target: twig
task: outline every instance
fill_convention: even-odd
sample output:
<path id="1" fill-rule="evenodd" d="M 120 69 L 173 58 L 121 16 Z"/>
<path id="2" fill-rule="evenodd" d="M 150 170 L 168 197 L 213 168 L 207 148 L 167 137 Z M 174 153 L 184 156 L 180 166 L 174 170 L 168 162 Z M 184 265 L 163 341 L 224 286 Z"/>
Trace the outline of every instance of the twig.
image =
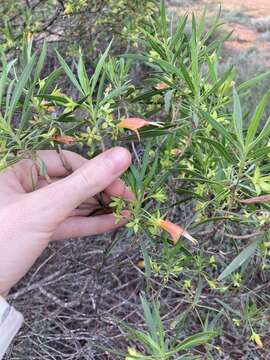
<path id="1" fill-rule="evenodd" d="M 253 233 L 244 235 L 238 235 L 226 233 L 224 231 L 223 235 L 227 237 L 240 240 L 244 240 L 259 236 L 263 234 L 264 233 L 260 231 L 258 232 Z"/>

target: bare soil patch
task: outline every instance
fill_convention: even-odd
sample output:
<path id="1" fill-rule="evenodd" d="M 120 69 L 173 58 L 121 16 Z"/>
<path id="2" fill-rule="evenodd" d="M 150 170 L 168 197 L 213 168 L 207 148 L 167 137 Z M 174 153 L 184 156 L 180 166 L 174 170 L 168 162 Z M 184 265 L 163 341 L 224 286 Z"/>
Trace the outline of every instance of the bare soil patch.
<path id="1" fill-rule="evenodd" d="M 226 44 L 226 48 L 238 51 L 248 50 L 255 47 L 259 52 L 270 53 L 270 37 L 266 40 L 259 28 L 255 26 L 256 21 L 263 21 L 268 18 L 270 24 L 270 0 L 222 0 L 218 1 L 214 0 L 202 0 L 195 3 L 192 2 L 188 5 L 179 6 L 176 1 L 171 8 L 177 13 L 182 15 L 187 12 L 194 12 L 198 14 L 202 13 L 206 5 L 208 8 L 208 16 L 213 16 L 218 13 L 220 5 L 222 10 L 222 14 L 226 17 L 226 26 L 224 27 L 228 32 L 233 31 L 232 37 Z M 242 19 L 237 20 L 237 15 L 243 16 Z M 247 19 L 247 24 L 243 19 L 245 16 Z"/>
<path id="2" fill-rule="evenodd" d="M 249 15 L 253 17 L 265 17 L 270 16 L 270 1 L 268 0 L 222 0 L 218 1 L 212 0 L 207 0 L 206 3 L 215 4 L 216 4 L 218 7 L 220 3 L 224 9 L 240 11 L 244 11 L 245 12 Z"/>

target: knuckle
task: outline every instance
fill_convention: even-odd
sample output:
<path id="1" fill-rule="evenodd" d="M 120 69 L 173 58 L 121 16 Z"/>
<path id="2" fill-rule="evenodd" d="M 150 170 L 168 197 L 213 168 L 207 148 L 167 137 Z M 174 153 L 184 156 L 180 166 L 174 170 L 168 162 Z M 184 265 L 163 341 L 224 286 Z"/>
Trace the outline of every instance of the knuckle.
<path id="1" fill-rule="evenodd" d="M 77 170 L 77 175 L 79 179 L 79 183 L 83 186 L 86 187 L 90 187 L 91 185 L 91 180 L 90 180 L 88 175 L 84 169 L 82 168 L 81 168 Z"/>

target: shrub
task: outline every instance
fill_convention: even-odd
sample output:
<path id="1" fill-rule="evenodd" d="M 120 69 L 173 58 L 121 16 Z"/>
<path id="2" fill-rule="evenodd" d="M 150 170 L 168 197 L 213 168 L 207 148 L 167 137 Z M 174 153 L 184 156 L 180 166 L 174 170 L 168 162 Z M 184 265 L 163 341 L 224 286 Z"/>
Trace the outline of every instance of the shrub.
<path id="1" fill-rule="evenodd" d="M 144 259 L 142 267 L 149 287 L 152 277 L 160 277 L 164 283 L 181 277 L 181 283 L 185 291 L 192 292 L 193 286 L 208 288 L 222 293 L 238 287 L 242 280 L 241 276 L 255 253 L 260 253 L 260 262 L 263 269 L 269 267 L 267 235 L 269 227 L 269 191 L 270 187 L 269 168 L 269 120 L 263 121 L 263 115 L 269 102 L 270 92 L 266 92 L 255 109 L 242 108 L 241 102 L 254 86 L 270 76 L 270 71 L 240 84 L 235 83 L 235 71 L 232 67 L 220 72 L 220 50 L 227 36 L 222 39 L 213 36 L 221 25 L 218 16 L 209 29 L 205 28 L 206 13 L 197 21 L 193 15 L 191 33 L 186 31 L 188 16 L 181 17 L 175 29 L 170 29 L 163 2 L 158 16 L 154 16 L 145 24 L 137 25 L 136 46 L 119 58 L 110 53 L 112 42 L 95 63 L 93 72 L 89 71 L 81 50 L 78 58 L 68 61 L 57 51 L 59 66 L 46 76 L 42 75 L 47 49 L 46 41 L 40 54 L 33 53 L 33 37 L 29 37 L 24 43 L 20 61 L 9 59 L 3 54 L 0 87 L 1 112 L 0 117 L 1 157 L 1 168 L 6 167 L 23 158 L 30 158 L 37 162 L 41 176 L 46 176 L 46 168 L 38 158 L 37 150 L 43 148 L 54 148 L 66 166 L 61 149 L 67 147 L 90 157 L 116 144 L 123 144 L 133 151 L 134 163 L 124 178 L 137 198 L 127 204 L 121 199 L 113 199 L 111 206 L 117 217 L 126 206 L 130 211 L 127 228 L 127 237 L 140 244 Z M 218 241 L 226 233 L 228 237 L 237 238 L 239 230 L 247 238 L 258 237 L 246 247 L 238 246 L 236 257 L 230 264 L 221 257 L 209 256 L 203 242 L 208 230 L 213 242 Z M 66 91 L 57 84 L 64 73 L 72 87 Z M 139 78 L 134 80 L 134 70 L 140 68 Z M 179 211 L 175 214 L 175 209 L 185 211 L 186 219 Z M 249 321 L 251 334 L 257 334 Z M 230 245 L 224 243 L 224 251 Z"/>
<path id="2" fill-rule="evenodd" d="M 109 42 L 112 35 L 114 36 L 114 50 L 118 52 L 122 51 L 132 44 L 137 41 L 138 32 L 137 27 L 149 21 L 149 16 L 156 11 L 157 0 L 145 0 L 141 1 L 137 0 L 98 0 L 94 2 L 89 0 L 72 0 L 26 1 L 26 3 L 19 0 L 11 0 L 13 1 L 3 2 L 0 6 L 1 17 L 0 22 L 0 30 L 1 47 L 7 51 L 15 50 L 21 47 L 27 34 L 35 34 L 35 41 L 36 45 L 41 44 L 45 39 L 49 42 L 56 43 L 62 50 L 71 55 L 77 55 L 79 50 L 77 44 L 85 48 L 85 53 L 93 59 L 97 51 L 104 48 L 104 43 Z"/>

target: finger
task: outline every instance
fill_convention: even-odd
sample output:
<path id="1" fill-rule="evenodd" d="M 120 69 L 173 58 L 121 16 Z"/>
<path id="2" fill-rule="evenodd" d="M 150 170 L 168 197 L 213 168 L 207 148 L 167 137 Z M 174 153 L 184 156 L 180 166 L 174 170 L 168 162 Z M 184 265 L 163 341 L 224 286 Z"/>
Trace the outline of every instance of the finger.
<path id="1" fill-rule="evenodd" d="M 94 198 L 92 197 L 88 199 L 84 201 L 85 202 L 81 204 L 77 207 L 80 208 L 87 208 L 92 207 L 90 208 L 94 209 L 99 206 L 99 202 Z M 44 179 L 39 179 L 37 184 L 36 189 L 40 189 L 49 185 L 48 181 Z M 61 178 L 56 178 L 56 177 L 51 179 L 51 183 L 53 183 L 57 181 L 61 180 Z"/>
<path id="2" fill-rule="evenodd" d="M 111 197 L 117 197 L 122 198 L 128 200 L 134 200 L 135 198 L 134 194 L 129 190 L 125 183 L 125 182 L 120 179 L 117 179 L 105 189 L 105 193 L 109 195 Z"/>
<path id="3" fill-rule="evenodd" d="M 57 151 L 51 150 L 42 150 L 38 152 L 38 157 L 43 160 L 46 166 L 48 173 L 49 177 L 62 177 L 67 175 L 76 170 L 88 162 L 88 160 L 77 153 L 66 150 L 61 150 L 61 155 Z M 71 169 L 69 170 L 64 166 L 64 162 Z"/>
<path id="4" fill-rule="evenodd" d="M 50 183 L 44 178 L 38 178 L 38 180 L 37 180 L 35 189 L 39 189 L 49 185 L 51 183 L 53 183 L 62 179 L 58 177 L 50 177 L 51 182 Z"/>
<path id="5" fill-rule="evenodd" d="M 82 217 L 83 216 L 87 216 L 92 213 L 95 209 L 91 208 L 76 208 L 78 209 L 74 209 L 69 215 L 69 217 L 73 217 L 78 216 Z"/>
<path id="6" fill-rule="evenodd" d="M 120 179 L 116 179 L 112 184 L 107 187 L 104 191 L 96 196 L 96 198 L 101 205 L 104 203 L 106 205 L 110 204 L 111 200 L 112 197 L 116 197 L 125 199 L 126 200 L 134 200 L 134 195 L 128 188 L 124 182 Z"/>
<path id="7" fill-rule="evenodd" d="M 86 200 L 107 188 L 111 184 L 130 166 L 131 160 L 131 155 L 125 148 L 117 147 L 103 153 L 89 161 L 78 169 L 72 174 L 63 179 L 56 182 L 34 192 L 29 194 L 30 198 L 36 205 L 39 204 L 44 215 L 49 219 L 55 219 L 56 222 L 63 221 L 68 214 Z"/>
<path id="8" fill-rule="evenodd" d="M 120 197 L 124 198 L 128 200 L 132 200 L 134 199 L 134 195 L 132 191 L 128 188 L 124 181 L 120 179 L 116 179 L 113 183 L 108 186 L 104 191 L 110 196 Z M 48 181 L 44 178 L 40 178 L 37 183 L 37 187 L 38 189 L 49 185 Z M 52 183 L 57 181 L 62 180 L 62 177 L 51 177 L 50 175 L 50 179 Z"/>
<path id="9" fill-rule="evenodd" d="M 122 198 L 126 200 L 134 200 L 135 196 L 134 195 L 128 188 L 124 182 L 120 179 L 116 179 L 113 183 L 106 188 L 103 193 L 99 194 L 98 198 L 97 199 L 101 198 L 98 202 L 95 198 L 90 198 L 88 199 L 82 204 L 78 207 L 81 208 L 84 204 L 87 208 L 90 205 L 95 205 L 95 208 L 96 207 L 103 204 L 108 205 L 111 201 L 111 197 L 115 197 Z M 48 183 L 49 182 L 44 179 L 39 179 L 36 188 L 39 189 L 49 185 Z M 51 178 L 52 183 L 61 180 L 61 178 L 55 177 L 56 178 Z"/>
<path id="10" fill-rule="evenodd" d="M 84 218 L 86 217 L 74 217 L 68 218 L 61 224 L 59 226 L 53 235 L 51 240 L 62 240 L 72 238 L 88 236 L 111 231 L 120 227 L 126 224 L 126 220 L 122 220 L 117 223 L 115 218 L 113 214 L 108 215 L 102 215 L 94 217 Z"/>
<path id="11" fill-rule="evenodd" d="M 44 162 L 48 175 L 52 178 L 57 177 L 61 177 L 66 176 L 80 167 L 85 164 L 88 160 L 77 154 L 66 150 L 61 151 L 61 157 L 57 152 L 53 150 L 42 150 L 37 153 L 38 157 Z M 13 170 L 16 174 L 18 180 L 23 187 L 26 192 L 32 192 L 39 182 L 39 177 L 38 168 L 33 160 L 29 159 L 25 159 L 20 161 L 13 166 Z M 64 166 L 64 162 L 69 165 L 70 171 L 67 170 Z"/>

